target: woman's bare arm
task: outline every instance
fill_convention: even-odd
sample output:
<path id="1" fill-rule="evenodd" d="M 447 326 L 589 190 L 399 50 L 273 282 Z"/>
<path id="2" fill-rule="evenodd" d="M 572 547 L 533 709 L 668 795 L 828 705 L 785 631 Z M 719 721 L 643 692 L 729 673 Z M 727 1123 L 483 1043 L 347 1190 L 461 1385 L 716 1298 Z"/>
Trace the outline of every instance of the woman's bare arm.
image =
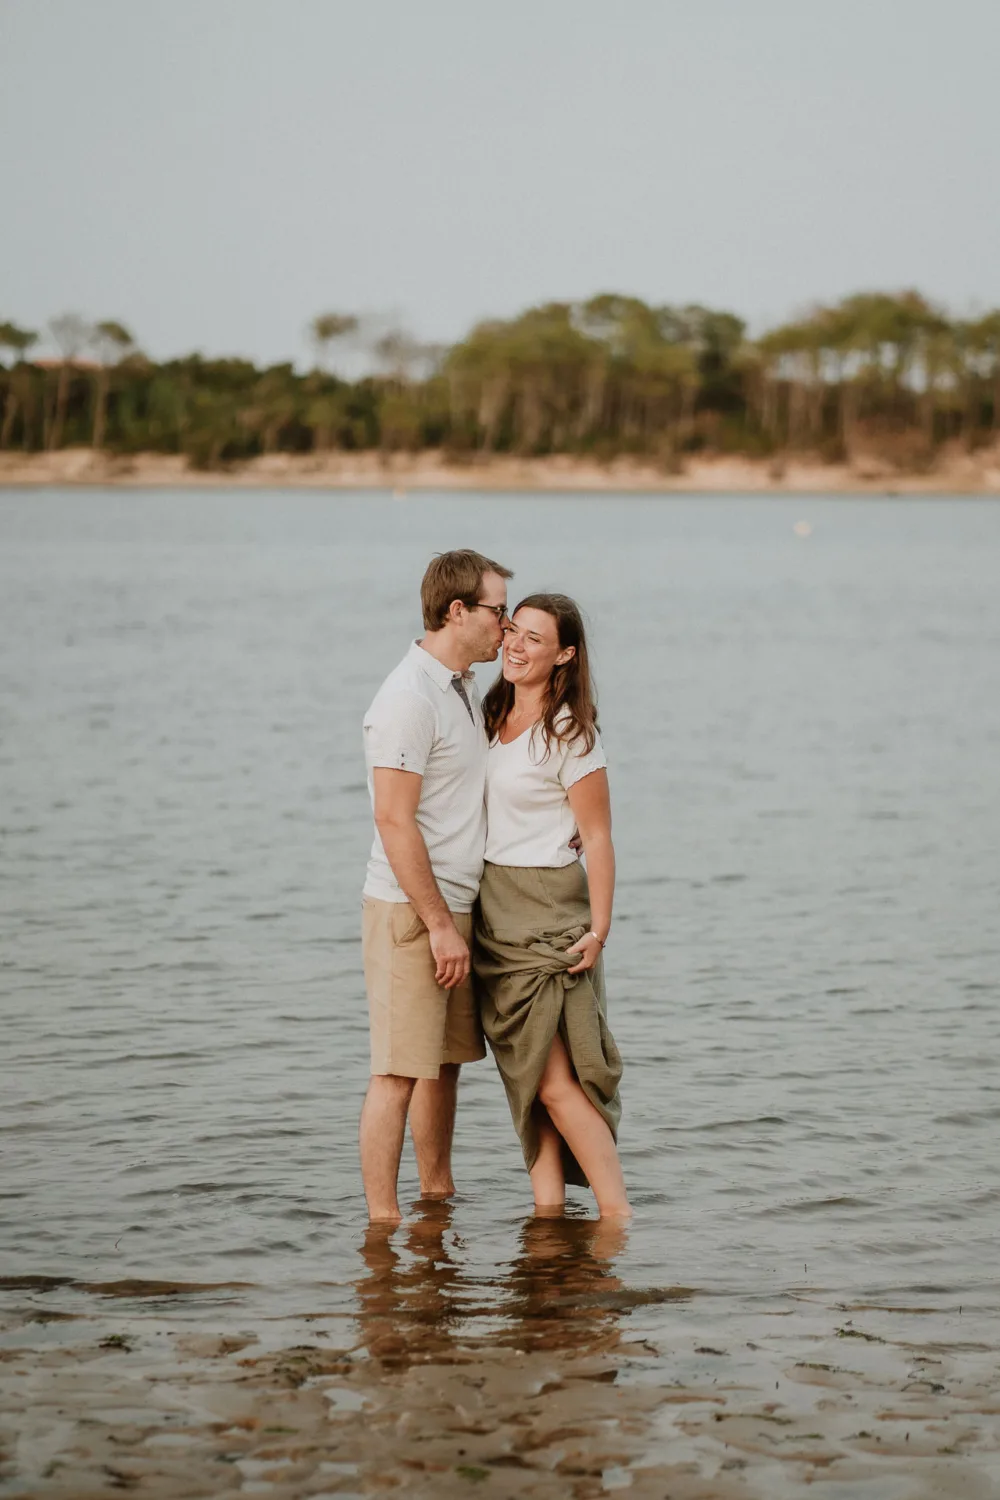
<path id="1" fill-rule="evenodd" d="M 582 960 L 568 972 L 574 973 L 594 968 L 611 927 L 615 880 L 615 858 L 611 832 L 610 793 L 607 772 L 602 768 L 584 776 L 570 788 L 567 795 L 579 830 L 586 859 L 590 894 L 592 927 L 598 938 L 587 936 L 567 951 L 574 953 L 579 952 Z"/>

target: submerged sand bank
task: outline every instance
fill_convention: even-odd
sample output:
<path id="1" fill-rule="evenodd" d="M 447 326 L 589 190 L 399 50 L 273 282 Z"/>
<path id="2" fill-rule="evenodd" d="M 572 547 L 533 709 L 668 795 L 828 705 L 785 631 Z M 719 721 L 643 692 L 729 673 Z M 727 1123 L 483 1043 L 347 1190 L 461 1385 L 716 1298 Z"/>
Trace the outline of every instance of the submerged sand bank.
<path id="1" fill-rule="evenodd" d="M 460 465 L 433 451 L 417 454 L 337 453 L 324 456 L 277 454 L 211 471 L 190 469 L 184 458 L 150 453 L 121 459 L 80 448 L 40 454 L 0 453 L 0 487 L 88 485 L 97 486 L 192 488 L 245 487 L 343 489 L 631 492 L 931 494 L 944 493 L 1000 494 L 1000 450 L 943 455 L 933 473 L 904 474 L 874 457 L 850 467 L 805 460 L 759 461 L 737 457 L 689 459 L 680 473 L 670 474 L 652 465 L 622 458 L 608 465 L 567 457 L 519 459 L 500 455 Z"/>

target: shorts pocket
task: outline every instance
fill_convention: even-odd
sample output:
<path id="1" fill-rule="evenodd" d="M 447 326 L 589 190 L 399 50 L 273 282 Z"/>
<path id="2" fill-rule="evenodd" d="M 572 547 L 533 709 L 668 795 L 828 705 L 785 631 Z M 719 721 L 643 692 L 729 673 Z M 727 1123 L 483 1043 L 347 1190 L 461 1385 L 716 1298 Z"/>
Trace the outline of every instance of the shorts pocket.
<path id="1" fill-rule="evenodd" d="M 425 924 L 409 903 L 396 903 L 393 907 L 391 919 L 391 932 L 394 945 L 400 946 L 410 943 L 427 931 Z"/>

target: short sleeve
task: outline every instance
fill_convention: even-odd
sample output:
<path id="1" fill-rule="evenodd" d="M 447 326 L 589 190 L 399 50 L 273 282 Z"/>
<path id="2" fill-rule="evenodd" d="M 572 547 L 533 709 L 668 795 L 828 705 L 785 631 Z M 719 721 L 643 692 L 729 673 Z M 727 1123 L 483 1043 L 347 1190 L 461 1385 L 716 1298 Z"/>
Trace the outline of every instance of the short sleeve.
<path id="1" fill-rule="evenodd" d="M 365 757 L 368 769 L 389 768 L 424 774 L 436 733 L 435 715 L 431 703 L 418 692 L 400 691 L 376 698 L 365 717 L 364 724 Z"/>
<path id="2" fill-rule="evenodd" d="M 594 748 L 588 752 L 582 739 L 574 741 L 565 747 L 558 775 L 560 783 L 566 791 L 586 776 L 593 772 L 607 767 L 607 761 L 600 735 L 595 732 Z"/>

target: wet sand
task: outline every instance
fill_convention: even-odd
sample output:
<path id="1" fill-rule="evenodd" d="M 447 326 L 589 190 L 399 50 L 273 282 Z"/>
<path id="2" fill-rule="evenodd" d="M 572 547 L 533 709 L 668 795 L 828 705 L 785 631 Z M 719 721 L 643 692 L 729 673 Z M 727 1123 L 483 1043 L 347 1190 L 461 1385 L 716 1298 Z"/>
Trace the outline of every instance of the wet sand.
<path id="1" fill-rule="evenodd" d="M 719 1311 L 715 1298 L 686 1287 L 628 1288 L 613 1273 L 621 1234 L 581 1220 L 530 1220 L 503 1308 L 470 1297 L 441 1238 L 449 1220 L 432 1210 L 400 1227 L 367 1232 L 352 1312 L 314 1309 L 279 1319 L 199 1309 L 241 1289 L 149 1283 L 7 1282 L 0 1363 L 0 1494 L 95 1500 L 128 1492 L 160 1498 L 265 1494 L 279 1499 L 372 1494 L 592 1497 L 619 1490 L 644 1500 L 798 1496 L 809 1486 L 840 1497 L 992 1497 L 1000 1480 L 1000 1348 L 983 1321 L 933 1297 L 926 1306 L 840 1304 L 817 1288 Z"/>
<path id="2" fill-rule="evenodd" d="M 1000 494 L 1000 448 L 969 454 L 959 451 L 942 453 L 931 472 L 906 473 L 876 455 L 847 464 L 829 464 L 804 456 L 762 461 L 736 456 L 688 458 L 676 473 L 652 463 L 623 458 L 606 464 L 564 455 L 529 459 L 502 455 L 459 462 L 435 450 L 416 454 L 336 453 L 323 456 L 274 454 L 208 471 L 190 468 L 183 457 L 152 453 L 116 457 L 84 448 L 28 455 L 10 452 L 0 454 L 0 487 L 73 485 L 136 488 L 288 488 L 341 489 L 465 491 L 635 493 L 942 494 Z"/>

